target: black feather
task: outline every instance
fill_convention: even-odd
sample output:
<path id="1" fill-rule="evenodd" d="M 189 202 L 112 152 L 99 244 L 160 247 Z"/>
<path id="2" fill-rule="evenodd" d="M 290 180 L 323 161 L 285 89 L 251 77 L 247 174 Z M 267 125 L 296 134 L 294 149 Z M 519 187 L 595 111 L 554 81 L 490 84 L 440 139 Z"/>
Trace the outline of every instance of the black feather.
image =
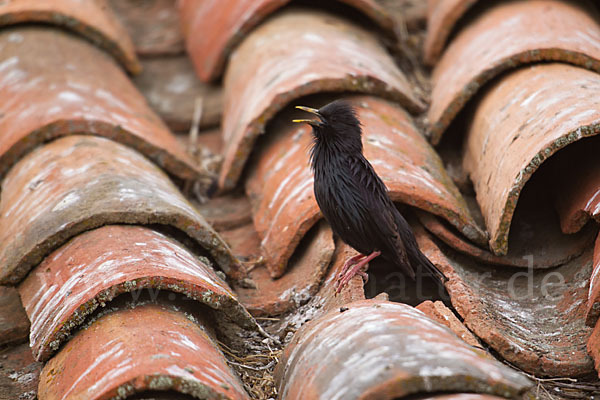
<path id="1" fill-rule="evenodd" d="M 420 251 L 411 228 L 390 199 L 386 187 L 363 154 L 361 125 L 353 107 L 345 101 L 337 100 L 317 110 L 320 121 L 312 121 L 314 141 L 310 156 L 311 166 L 314 173 L 314 192 L 319 207 L 335 233 L 346 243 L 361 253 L 367 255 L 375 251 L 380 251 L 383 258 L 395 265 L 408 276 L 414 279 L 416 269 L 420 264 L 427 273 L 445 281 L 445 277 Z"/>

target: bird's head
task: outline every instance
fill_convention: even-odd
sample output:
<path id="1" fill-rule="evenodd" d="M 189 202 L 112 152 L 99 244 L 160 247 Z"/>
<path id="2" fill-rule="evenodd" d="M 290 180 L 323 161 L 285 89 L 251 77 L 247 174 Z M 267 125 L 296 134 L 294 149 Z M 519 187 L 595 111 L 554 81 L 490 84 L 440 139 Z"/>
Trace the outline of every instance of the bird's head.
<path id="1" fill-rule="evenodd" d="M 358 146 L 362 150 L 361 137 L 362 132 L 360 122 L 356 114 L 354 107 L 344 100 L 336 100 L 318 109 L 302 106 L 296 106 L 296 108 L 310 113 L 315 115 L 318 119 L 296 119 L 292 122 L 307 123 L 313 127 L 313 133 L 317 142 L 323 141 L 341 143 Z"/>

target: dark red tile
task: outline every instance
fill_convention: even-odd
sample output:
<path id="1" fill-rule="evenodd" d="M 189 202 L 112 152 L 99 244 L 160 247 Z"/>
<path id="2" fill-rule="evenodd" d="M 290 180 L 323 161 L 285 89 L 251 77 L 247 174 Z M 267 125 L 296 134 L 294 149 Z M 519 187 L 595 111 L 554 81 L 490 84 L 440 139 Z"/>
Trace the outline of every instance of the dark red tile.
<path id="1" fill-rule="evenodd" d="M 478 0 L 438 0 L 436 1 L 429 1 L 429 5 L 427 26 L 427 33 L 423 50 L 423 59 L 424 63 L 430 66 L 435 65 L 443 51 L 452 30 L 458 21 L 465 13 Z"/>
<path id="2" fill-rule="evenodd" d="M 600 371 L 600 324 L 596 324 L 589 338 L 587 345 L 587 349 L 591 357 L 593 358 L 596 371 Z M 600 378 L 600 372 L 598 372 L 599 376 Z"/>
<path id="3" fill-rule="evenodd" d="M 533 0 L 527 1 L 499 2 L 488 8 L 459 33 L 449 46 L 433 72 L 432 82 L 433 88 L 431 106 L 428 111 L 431 139 L 434 144 L 438 143 L 449 124 L 472 96 L 487 82 L 501 73 L 518 65 L 542 61 L 559 61 L 582 66 L 600 72 L 600 48 L 597 44 L 600 39 L 600 21 L 592 10 L 576 3 L 556 0 Z M 533 109 L 530 107 L 523 107 L 525 111 Z"/>
<path id="4" fill-rule="evenodd" d="M 539 204 L 531 197 L 519 204 L 520 209 L 518 218 L 514 218 L 511 224 L 511 231 L 507 255 L 498 256 L 467 241 L 462 235 L 435 216 L 422 212 L 418 212 L 419 220 L 429 232 L 455 250 L 487 264 L 502 266 L 543 268 L 559 266 L 580 255 L 592 245 L 598 230 L 593 226 L 588 226 L 576 234 L 568 235 L 563 234 L 555 218 L 555 211 L 550 204 Z M 527 257 L 535 253 L 533 260 Z"/>
<path id="5" fill-rule="evenodd" d="M 0 352 L 0 399 L 7 400 L 35 400 L 38 386 L 40 373 L 42 368 L 42 363 L 36 362 L 32 357 L 28 343 L 17 346 L 4 348 Z"/>
<path id="6" fill-rule="evenodd" d="M 185 51 L 184 41 L 181 30 L 179 17 L 175 1 L 171 0 L 109 0 L 109 3 L 118 19 L 130 35 L 137 54 L 145 56 L 154 56 L 180 54 Z"/>
<path id="7" fill-rule="evenodd" d="M 0 282 L 13 284 L 18 282 L 49 253 L 79 233 L 107 224 L 156 224 L 173 227 L 188 236 L 206 250 L 218 268 L 234 276 L 239 270 L 239 265 L 224 242 L 190 203 L 186 200 L 163 172 L 136 151 L 104 138 L 77 135 L 58 139 L 33 151 L 15 165 L 3 182 L 0 203 L 0 258 L 2 262 L 0 273 Z"/>
<path id="8" fill-rule="evenodd" d="M 112 13 L 110 8 L 105 0 L 55 0 L 51 1 L 25 0 L 11 0 L 0 3 L 0 26 L 33 23 L 42 23 L 56 25 L 74 31 L 103 48 L 125 66 L 128 71 L 135 74 L 140 72 L 141 67 L 135 53 L 133 44 L 124 27 L 120 24 Z"/>
<path id="9" fill-rule="evenodd" d="M 585 312 L 592 254 L 591 250 L 586 251 L 583 255 L 560 267 L 549 270 L 495 268 L 459 255 L 435 244 L 422 228 L 414 230 L 423 253 L 450 278 L 446 285 L 454 308 L 462 317 L 466 326 L 479 338 L 486 343 L 504 359 L 522 370 L 537 376 L 570 377 L 582 376 L 593 372 L 593 363 L 586 350 L 586 344 L 591 332 L 590 328 L 585 326 Z"/>
<path id="10" fill-rule="evenodd" d="M 201 214 L 214 229 L 218 231 L 230 230 L 236 228 L 246 225 L 252 221 L 252 212 L 250 204 L 246 196 L 242 194 L 230 194 L 228 195 L 220 196 L 209 200 L 205 203 L 197 205 L 198 210 Z"/>
<path id="11" fill-rule="evenodd" d="M 486 236 L 473 220 L 461 195 L 448 176 L 439 157 L 414 126 L 410 117 L 399 107 L 384 100 L 365 96 L 348 98 L 356 107 L 363 126 L 364 153 L 387 186 L 394 201 L 408 204 L 441 216 L 471 240 L 483 244 L 487 242 Z M 246 186 L 248 195 L 254 211 L 253 218 L 256 229 L 261 239 L 261 244 L 266 263 L 273 277 L 280 277 L 284 272 L 289 258 L 304 235 L 321 216 L 313 191 L 313 176 L 310 170 L 308 152 L 312 139 L 309 126 L 290 123 L 292 116 L 283 115 L 272 127 L 269 141 L 260 151 L 259 162 L 251 167 Z"/>
<path id="12" fill-rule="evenodd" d="M 0 346 L 12 343 L 16 343 L 26 341 L 28 336 L 30 323 L 28 319 L 16 289 L 9 287 L 0 286 Z"/>
<path id="13" fill-rule="evenodd" d="M 446 328 L 433 321 L 419 311 L 404 304 L 368 300 L 347 304 L 344 310 L 338 309 L 305 324 L 286 348 L 275 373 L 280 396 L 288 400 L 320 398 L 351 398 L 366 399 L 379 398 L 392 399 L 414 394 L 432 393 L 449 391 L 486 393 L 514 397 L 525 392 L 531 384 L 527 378 L 499 362 L 488 358 L 479 350 L 467 345 Z M 322 361 L 325 354 L 329 355 L 326 363 Z"/>
<path id="14" fill-rule="evenodd" d="M 477 338 L 464 325 L 456 316 L 443 302 L 439 301 L 434 302 L 427 300 L 415 307 L 417 309 L 421 311 L 430 318 L 447 327 L 466 343 L 474 347 L 481 347 L 481 345 Z"/>
<path id="15" fill-rule="evenodd" d="M 263 316 L 267 315 L 272 316 L 287 312 L 308 302 L 318 291 L 324 279 L 335 249 L 331 230 L 324 222 L 314 227 L 303 240 L 303 244 L 298 247 L 295 254 L 290 260 L 289 270 L 281 278 L 272 279 L 267 268 L 263 265 L 254 266 L 248 273 L 248 279 L 252 282 L 252 286 L 234 288 L 240 300 L 252 315 Z M 260 242 L 252 224 L 245 227 L 222 233 L 223 238 L 230 244 L 235 255 L 248 261 L 251 266 L 254 261 L 259 259 L 260 249 Z"/>
<path id="16" fill-rule="evenodd" d="M 161 120 L 148 106 L 145 100 L 111 58 L 92 45 L 61 30 L 44 27 L 19 27 L 0 31 L 0 45 L 3 55 L 1 66 L 0 93 L 0 176 L 4 175 L 15 162 L 34 147 L 55 138 L 72 134 L 89 134 L 107 137 L 137 149 L 172 174 L 183 179 L 210 179 L 180 146 Z"/>
<path id="17" fill-rule="evenodd" d="M 191 62 L 187 56 L 151 58 L 142 60 L 143 72 L 137 76 L 133 80 L 137 87 L 146 98 L 152 109 L 156 111 L 171 129 L 175 131 L 189 131 L 196 107 L 197 98 L 201 101 L 199 108 L 201 113 L 198 127 L 202 129 L 216 126 L 220 124 L 223 109 L 222 88 L 214 84 L 207 84 L 202 82 L 197 78 Z"/>
<path id="18" fill-rule="evenodd" d="M 482 98 L 475 111 L 473 121 L 467 133 L 464 156 L 464 168 L 470 175 L 490 236 L 490 249 L 497 254 L 506 254 L 508 247 L 509 228 L 520 196 L 525 185 L 540 165 L 556 152 L 571 143 L 598 133 L 600 117 L 600 102 L 595 94 L 600 90 L 600 75 L 580 68 L 562 64 L 544 64 L 518 70 L 504 77 L 490 88 Z"/>
<path id="19" fill-rule="evenodd" d="M 187 0 L 179 1 L 180 14 L 188 52 L 194 63 L 199 77 L 204 81 L 213 81 L 223 73 L 226 61 L 230 54 L 248 34 L 270 14 L 291 0 L 257 0 L 251 1 L 225 0 L 218 2 Z M 340 0 L 364 13 L 383 28 L 392 32 L 394 28 L 394 21 L 385 7 L 381 6 L 377 0 Z"/>
<path id="20" fill-rule="evenodd" d="M 249 399 L 239 379 L 226 363 L 225 358 L 207 332 L 204 326 L 187 318 L 185 314 L 154 304 L 147 304 L 136 308 L 117 311 L 103 316 L 72 338 L 57 355 L 47 363 L 41 373 L 38 396 L 39 400 L 80 399 L 105 400 L 115 398 L 124 398 L 133 394 L 150 390 L 175 391 L 199 398 L 218 399 Z"/>
<path id="21" fill-rule="evenodd" d="M 256 140 L 273 116 L 291 102 L 305 95 L 323 92 L 362 92 L 389 98 L 396 101 L 411 111 L 422 110 L 423 103 L 413 94 L 411 85 L 374 34 L 347 21 L 323 12 L 292 8 L 274 16 L 251 33 L 236 50 L 229 64 L 224 81 L 225 95 L 225 104 L 223 120 L 224 161 L 219 180 L 220 189 L 230 189 L 235 186 Z"/>
<path id="22" fill-rule="evenodd" d="M 161 234 L 143 227 L 115 225 L 104 227 L 81 234 L 51 254 L 37 267 L 28 276 L 19 286 L 19 292 L 32 323 L 30 341 L 34 357 L 41 361 L 47 360 L 90 314 L 122 293 L 131 293 L 133 297 L 141 295 L 141 289 L 151 288 L 156 296 L 162 290 L 180 293 L 215 310 L 219 319 L 223 314 L 243 327 L 256 329 L 256 323 L 238 301 L 235 295 L 223 280 L 217 276 L 207 259 L 198 258 L 183 246 Z"/>

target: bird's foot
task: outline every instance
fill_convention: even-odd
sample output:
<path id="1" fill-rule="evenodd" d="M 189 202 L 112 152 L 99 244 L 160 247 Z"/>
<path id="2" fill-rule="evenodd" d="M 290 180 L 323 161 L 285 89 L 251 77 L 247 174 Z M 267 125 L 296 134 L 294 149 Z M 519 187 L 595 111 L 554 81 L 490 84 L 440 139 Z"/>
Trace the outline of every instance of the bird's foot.
<path id="1" fill-rule="evenodd" d="M 381 254 L 381 251 L 376 251 L 367 256 L 361 254 L 353 257 L 346 261 L 335 283 L 336 295 L 341 292 L 344 286 L 346 286 L 354 276 L 359 275 L 364 279 L 364 283 L 368 282 L 368 275 L 366 271 L 368 267 L 368 263 L 373 259 Z"/>

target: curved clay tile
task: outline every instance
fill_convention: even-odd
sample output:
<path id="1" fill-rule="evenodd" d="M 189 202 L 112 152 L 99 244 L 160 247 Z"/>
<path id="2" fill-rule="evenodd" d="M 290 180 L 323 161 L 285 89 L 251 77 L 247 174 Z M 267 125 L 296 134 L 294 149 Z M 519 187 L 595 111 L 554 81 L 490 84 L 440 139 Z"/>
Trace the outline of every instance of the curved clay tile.
<path id="1" fill-rule="evenodd" d="M 126 0 L 108 0 L 116 16 L 131 37 L 136 53 L 145 56 L 156 56 L 180 54 L 185 53 L 185 47 L 176 5 L 173 0 L 156 0 L 146 1 L 142 4 L 136 1 Z"/>
<path id="2" fill-rule="evenodd" d="M 181 194 L 164 173 L 148 160 L 133 150 L 104 138 L 74 135 L 56 140 L 31 152 L 13 167 L 3 182 L 0 203 L 0 283 L 5 284 L 18 282 L 50 252 L 66 242 L 70 238 L 84 231 L 108 224 L 159 224 L 173 227 L 186 234 L 200 245 L 223 271 L 235 274 L 239 265 L 227 246 L 212 228 Z"/>
<path id="3" fill-rule="evenodd" d="M 335 249 L 332 230 L 324 223 L 316 226 L 304 239 L 304 244 L 297 249 L 296 255 L 290 259 L 290 265 L 285 275 L 278 279 L 272 279 L 267 268 L 263 265 L 256 266 L 248 272 L 248 279 L 253 283 L 252 287 L 234 287 L 241 303 L 255 316 L 279 315 L 306 303 L 318 290 L 326 274 Z M 236 257 L 252 262 L 260 259 L 260 241 L 251 223 L 244 227 L 225 232 L 221 232 L 221 236 L 227 241 Z"/>
<path id="4" fill-rule="evenodd" d="M 72 30 L 104 49 L 120 62 L 132 74 L 141 72 L 141 67 L 135 53 L 134 46 L 124 27 L 120 24 L 112 13 L 106 0 L 54 0 L 50 1 L 30 0 L 8 0 L 0 3 L 0 26 L 19 24 L 36 23 L 40 22 L 59 26 L 66 29 Z"/>
<path id="5" fill-rule="evenodd" d="M 486 10 L 461 31 L 448 47 L 434 71 L 432 79 L 433 89 L 431 99 L 431 106 L 428 112 L 431 140 L 434 144 L 438 143 L 447 127 L 472 96 L 487 82 L 504 71 L 513 68 L 517 65 L 541 61 L 560 61 L 582 66 L 600 72 L 600 21 L 593 12 L 575 3 L 556 0 L 521 1 L 498 2 Z"/>
<path id="6" fill-rule="evenodd" d="M 586 325 L 592 327 L 600 324 L 597 323 L 600 316 L 600 235 L 595 241 L 592 270 L 588 292 L 586 316 Z M 596 356 L 597 362 L 600 362 L 600 358 Z"/>
<path id="7" fill-rule="evenodd" d="M 492 348 L 504 359 L 521 369 L 537 376 L 574 377 L 591 373 L 594 368 L 592 360 L 587 354 L 586 343 L 592 330 L 585 326 L 585 312 L 592 254 L 591 249 L 572 261 L 551 270 L 495 268 L 486 268 L 478 261 L 458 256 L 453 252 L 437 246 L 422 228 L 415 231 L 420 248 L 429 259 L 442 270 L 449 280 L 445 285 L 455 309 L 463 318 L 466 326 L 478 337 Z"/>
<path id="8" fill-rule="evenodd" d="M 424 61 L 427 65 L 432 66 L 436 63 L 442 52 L 452 30 L 458 21 L 477 0 L 439 0 L 435 1 L 429 1 L 429 5 L 427 27 L 427 33 L 424 44 Z"/>
<path id="9" fill-rule="evenodd" d="M 322 92 L 364 92 L 392 99 L 412 111 L 422 110 L 422 103 L 413 95 L 411 86 L 391 57 L 373 34 L 340 18 L 318 11 L 291 9 L 274 16 L 251 33 L 236 50 L 228 67 L 225 79 L 225 104 L 223 125 L 224 151 L 224 161 L 218 185 L 223 189 L 230 189 L 234 187 L 257 138 L 263 132 L 268 121 L 288 103 L 305 95 Z"/>
<path id="10" fill-rule="evenodd" d="M 600 75 L 580 68 L 562 64 L 544 64 L 519 70 L 504 77 L 491 87 L 482 98 L 476 109 L 473 121 L 467 134 L 464 158 L 464 168 L 470 175 L 490 236 L 490 249 L 497 254 L 506 254 L 508 247 L 509 228 L 523 187 L 540 165 L 553 154 L 567 145 L 584 137 L 597 134 L 600 130 L 600 101 L 596 95 L 600 89 Z"/>
<path id="11" fill-rule="evenodd" d="M 245 400 L 249 399 L 239 379 L 227 364 L 223 355 L 207 332 L 203 323 L 190 320 L 185 314 L 157 304 L 146 304 L 130 309 L 124 309 L 104 315 L 73 337 L 45 366 L 41 373 L 38 394 L 39 400 L 80 399 L 107 400 L 117 398 L 123 399 L 137 393 L 154 390 L 179 392 L 197 398 L 233 400 Z"/>
<path id="12" fill-rule="evenodd" d="M 139 296 L 142 289 L 152 289 L 151 293 L 157 295 L 160 290 L 180 293 L 215 310 L 215 318 L 222 318 L 223 314 L 243 327 L 256 328 L 256 323 L 240 303 L 224 281 L 216 275 L 208 260 L 195 256 L 181 244 L 161 234 L 146 228 L 135 226 L 112 225 L 86 232 L 76 237 L 49 255 L 41 264 L 37 266 L 19 286 L 20 295 L 31 322 L 30 346 L 37 361 L 46 361 L 91 313 L 124 292 Z"/>
<path id="13" fill-rule="evenodd" d="M 204 81 L 211 81 L 217 79 L 223 72 L 227 58 L 252 29 L 259 25 L 270 14 L 290 2 L 290 0 L 255 0 L 251 1 L 237 0 L 183 0 L 179 2 L 180 14 L 188 52 L 194 63 L 199 77 Z M 338 0 L 355 8 L 363 13 L 385 30 L 392 32 L 394 27 L 394 21 L 387 11 L 374 0 Z"/>
<path id="14" fill-rule="evenodd" d="M 275 370 L 281 400 L 308 399 L 347 399 L 399 398 L 407 395 L 453 391 L 490 393 L 514 398 L 526 391 L 531 384 L 527 378 L 512 369 L 484 356 L 484 352 L 469 346 L 448 329 L 431 320 L 421 312 L 405 304 L 369 300 L 347 304 L 343 311 L 336 309 L 323 316 L 304 325 L 295 335 L 291 343 L 286 347 L 280 363 Z M 333 355 L 323 363 L 323 354 Z"/>
<path id="15" fill-rule="evenodd" d="M 473 220 L 461 195 L 448 176 L 439 157 L 414 126 L 409 115 L 399 107 L 387 101 L 373 97 L 359 96 L 348 99 L 356 108 L 363 127 L 364 153 L 387 186 L 394 201 L 405 203 L 440 216 L 445 219 L 471 240 L 483 244 L 487 241 L 485 234 Z M 311 128 L 305 124 L 301 125 L 290 123 L 292 116 L 283 115 L 278 124 L 274 124 L 270 134 L 273 138 L 259 154 L 260 160 L 250 173 L 247 183 L 247 193 L 254 210 L 253 218 L 256 229 L 262 241 L 263 254 L 272 276 L 279 277 L 284 273 L 287 261 L 304 235 L 321 216 L 313 191 L 313 176 L 310 170 L 308 153 L 312 139 Z"/>
<path id="16" fill-rule="evenodd" d="M 20 27 L 0 30 L 0 43 L 3 59 L 0 63 L 0 177 L 26 153 L 38 145 L 58 137 L 73 134 L 92 134 L 107 137 L 137 149 L 172 174 L 184 179 L 200 179 L 202 175 L 195 163 L 181 147 L 165 125 L 148 106 L 144 98 L 131 83 L 128 78 L 107 55 L 88 43 L 63 31 L 45 27 Z M 204 172 L 204 179 L 209 179 Z"/>

